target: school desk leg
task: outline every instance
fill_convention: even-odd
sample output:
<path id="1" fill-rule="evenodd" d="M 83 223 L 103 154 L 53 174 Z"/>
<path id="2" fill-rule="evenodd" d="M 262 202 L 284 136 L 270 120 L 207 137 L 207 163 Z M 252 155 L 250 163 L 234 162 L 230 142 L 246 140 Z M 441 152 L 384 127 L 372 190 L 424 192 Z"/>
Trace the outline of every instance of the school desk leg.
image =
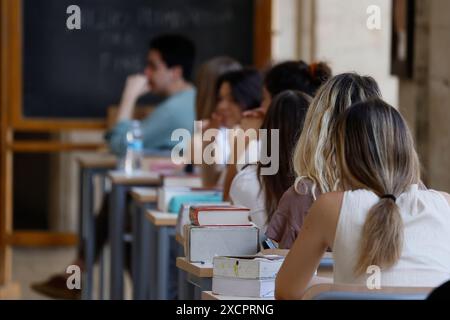
<path id="1" fill-rule="evenodd" d="M 157 265 L 156 267 L 157 260 L 157 256 L 156 233 L 156 226 L 148 222 L 148 229 L 149 229 L 147 245 L 148 245 L 149 262 L 148 275 L 147 289 L 148 295 L 148 299 L 153 300 L 157 299 Z"/>
<path id="2" fill-rule="evenodd" d="M 170 247 L 170 242 L 168 234 L 168 227 L 159 227 L 157 234 L 157 259 L 156 263 L 157 267 L 157 299 L 162 300 L 167 300 L 168 294 L 167 296 L 168 288 L 169 276 L 168 272 L 169 266 L 167 262 L 169 261 Z"/>
<path id="3" fill-rule="evenodd" d="M 151 262 L 150 257 L 150 245 L 151 239 L 150 222 L 145 218 L 146 210 L 155 206 L 150 205 L 146 205 L 139 210 L 139 220 L 141 224 L 140 235 L 140 245 L 139 260 L 140 282 L 138 283 L 140 296 L 139 299 L 145 299 L 149 297 L 149 290 L 148 285 L 150 281 L 150 266 Z"/>
<path id="4" fill-rule="evenodd" d="M 211 291 L 212 287 L 212 279 L 210 278 L 200 278 L 199 281 L 199 285 L 200 286 L 196 287 L 195 296 L 195 300 L 202 300 L 201 296 L 203 291 Z"/>
<path id="5" fill-rule="evenodd" d="M 193 294 L 194 300 L 201 300 L 201 296 L 203 291 L 211 291 L 212 287 L 212 278 L 202 278 L 192 275 L 187 275 L 187 279 L 190 284 L 194 287 L 194 292 Z"/>
<path id="6" fill-rule="evenodd" d="M 139 256 L 141 241 L 141 227 L 140 218 L 141 208 L 133 200 L 132 205 L 132 232 L 133 236 L 132 245 L 132 268 L 133 290 L 133 299 L 138 300 L 142 299 L 140 289 L 141 289 L 140 284 L 142 280 L 140 277 L 141 274 L 139 261 L 141 257 Z"/>
<path id="7" fill-rule="evenodd" d="M 188 282 L 187 275 L 185 271 L 179 268 L 178 271 L 178 300 L 193 300 L 194 298 L 194 289 L 192 285 Z M 184 248 L 182 244 L 177 243 L 177 256 L 179 257 L 183 257 L 184 255 Z"/>
<path id="8" fill-rule="evenodd" d="M 81 216 L 83 241 L 84 251 L 85 269 L 83 273 L 82 290 L 82 300 L 92 300 L 93 274 L 95 243 L 95 216 L 93 210 L 93 172 L 88 169 L 84 169 L 82 175 L 82 198 L 81 202 L 82 212 Z"/>
<path id="9" fill-rule="evenodd" d="M 125 212 L 126 192 L 127 190 L 125 186 L 119 185 L 114 185 L 111 192 L 110 203 L 109 228 L 109 238 L 111 249 L 110 264 L 111 268 L 110 279 L 110 299 L 115 300 L 123 300 L 123 290 L 124 252 L 124 222 Z"/>
<path id="10" fill-rule="evenodd" d="M 168 227 L 159 227 L 157 234 L 157 293 L 158 291 L 157 298 L 161 300 L 167 300 L 168 298 L 169 285 L 170 249 L 170 236 Z"/>

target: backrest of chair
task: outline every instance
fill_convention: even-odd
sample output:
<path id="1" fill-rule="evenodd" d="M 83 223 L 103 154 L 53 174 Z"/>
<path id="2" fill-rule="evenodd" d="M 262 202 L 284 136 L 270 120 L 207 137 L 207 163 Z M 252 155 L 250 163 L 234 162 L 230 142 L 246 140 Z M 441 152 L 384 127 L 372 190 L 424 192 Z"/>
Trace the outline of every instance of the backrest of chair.
<path id="1" fill-rule="evenodd" d="M 415 293 L 408 294 L 396 293 L 398 294 L 391 293 L 387 293 L 371 292 L 373 293 L 365 292 L 352 292 L 332 291 L 320 293 L 312 299 L 315 300 L 426 300 L 428 293 L 414 294 Z"/>
<path id="2" fill-rule="evenodd" d="M 383 287 L 385 288 L 371 290 L 366 287 L 362 286 L 335 284 L 320 284 L 311 287 L 307 290 L 303 298 L 305 300 L 424 300 L 433 289 L 434 288 L 422 287 Z"/>
<path id="3" fill-rule="evenodd" d="M 319 267 L 320 268 L 333 268 L 334 264 L 334 261 L 332 257 L 323 257 L 320 262 Z"/>

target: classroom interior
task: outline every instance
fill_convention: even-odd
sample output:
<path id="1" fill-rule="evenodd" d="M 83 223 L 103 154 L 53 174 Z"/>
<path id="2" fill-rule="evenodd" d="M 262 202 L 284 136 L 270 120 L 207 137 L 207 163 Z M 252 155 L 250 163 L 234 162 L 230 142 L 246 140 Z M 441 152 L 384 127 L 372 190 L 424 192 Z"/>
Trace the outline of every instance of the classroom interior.
<path id="1" fill-rule="evenodd" d="M 149 40 L 161 34 L 180 33 L 192 39 L 197 49 L 194 72 L 207 60 L 216 56 L 229 55 L 245 66 L 252 67 L 264 74 L 269 68 L 285 61 L 325 62 L 335 75 L 352 72 L 373 77 L 378 84 L 384 101 L 398 109 L 410 129 L 420 161 L 423 182 L 428 188 L 450 193 L 450 2 L 446 0 L 223 0 L 207 2 L 184 0 L 153 1 L 145 0 L 113 1 L 103 8 L 102 1 L 16 0 L 0 0 L 0 167 L 0 299 L 59 299 L 32 287 L 58 273 L 74 276 L 72 284 L 79 285 L 66 299 L 154 300 L 159 299 L 217 300 L 223 299 L 240 300 L 253 298 L 215 294 L 212 289 L 213 267 L 208 264 L 191 262 L 186 255 L 186 229 L 181 228 L 178 214 L 163 212 L 161 206 L 168 210 L 169 201 L 160 188 L 205 188 L 200 165 L 194 165 L 186 175 L 184 166 L 173 164 L 170 152 L 150 153 L 142 159 L 147 170 L 130 176 L 117 168 L 120 158 L 113 155 L 105 141 L 105 133 L 112 129 L 120 115 L 121 95 L 127 76 L 142 71 Z M 108 191 L 109 241 L 97 257 L 95 250 L 95 217 L 102 208 Z M 161 100 L 152 97 L 140 101 L 141 106 L 132 116 L 143 120 Z M 316 274 L 333 280 L 333 254 L 327 251 Z M 346 290 L 345 286 L 327 284 L 306 293 L 310 300 L 324 292 Z M 69 5 L 79 5 L 81 17 L 81 28 L 69 29 L 69 17 L 78 12 L 66 10 Z M 85 256 L 82 272 L 70 268 L 81 247 Z M 425 292 L 415 288 L 384 293 L 400 294 L 412 299 Z M 287 251 L 268 247 L 264 253 L 285 256 Z M 360 288 L 353 292 L 356 296 L 370 292 Z M 255 299 L 274 299 L 273 294 L 268 297 Z M 239 251 L 232 255 L 244 255 Z"/>

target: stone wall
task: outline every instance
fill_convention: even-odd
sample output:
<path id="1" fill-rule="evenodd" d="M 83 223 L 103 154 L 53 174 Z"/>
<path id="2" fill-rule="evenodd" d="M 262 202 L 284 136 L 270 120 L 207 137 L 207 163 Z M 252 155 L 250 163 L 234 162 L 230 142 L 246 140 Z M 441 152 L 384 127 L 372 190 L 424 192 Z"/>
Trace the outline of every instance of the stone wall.
<path id="1" fill-rule="evenodd" d="M 430 0 L 428 1 L 416 1 L 415 47 L 414 66 L 414 76 L 412 80 L 400 80 L 400 110 L 407 120 L 413 132 L 423 167 L 424 180 L 430 187 L 450 192 L 450 47 L 450 1 L 442 0 Z"/>

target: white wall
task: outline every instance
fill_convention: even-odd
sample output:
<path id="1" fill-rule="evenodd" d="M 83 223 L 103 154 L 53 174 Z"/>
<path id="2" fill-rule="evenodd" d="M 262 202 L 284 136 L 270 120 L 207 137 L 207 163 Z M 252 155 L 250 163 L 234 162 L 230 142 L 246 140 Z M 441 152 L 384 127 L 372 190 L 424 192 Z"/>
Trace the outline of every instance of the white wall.
<path id="1" fill-rule="evenodd" d="M 331 64 L 334 74 L 353 71 L 374 77 L 379 84 L 385 100 L 394 106 L 398 106 L 398 80 L 390 75 L 390 50 L 391 28 L 391 0 L 315 0 L 315 26 L 314 35 L 315 41 L 314 54 L 316 59 L 325 61 Z M 370 30 L 366 27 L 369 16 L 366 12 L 369 5 L 378 5 L 381 10 L 381 30 Z"/>

